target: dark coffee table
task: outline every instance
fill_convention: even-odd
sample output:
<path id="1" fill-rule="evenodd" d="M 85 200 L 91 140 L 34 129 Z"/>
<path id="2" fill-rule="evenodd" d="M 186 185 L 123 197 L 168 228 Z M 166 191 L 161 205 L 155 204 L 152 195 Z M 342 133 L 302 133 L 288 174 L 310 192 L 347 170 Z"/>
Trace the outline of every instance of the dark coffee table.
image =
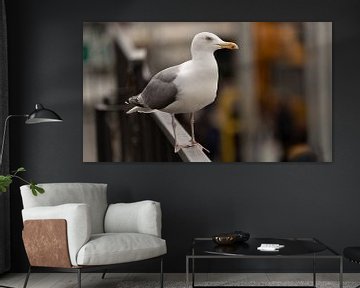
<path id="1" fill-rule="evenodd" d="M 201 286 L 195 285 L 195 260 L 206 259 L 221 259 L 228 258 L 251 259 L 311 259 L 313 263 L 313 285 L 309 286 L 292 286 L 295 287 L 316 287 L 316 260 L 321 259 L 334 259 L 339 261 L 339 287 L 343 288 L 343 260 L 342 255 L 338 254 L 337 252 L 315 238 L 288 238 L 284 239 L 272 238 L 250 238 L 246 243 L 237 244 L 226 246 L 220 246 L 216 244 L 209 238 L 195 238 L 192 245 L 191 254 L 186 256 L 186 287 L 189 287 L 189 269 L 191 264 L 192 283 L 191 287 L 205 287 Z M 263 252 L 256 249 L 263 243 L 274 243 L 286 246 L 277 252 Z M 234 286 L 237 287 L 248 287 L 246 286 Z"/>

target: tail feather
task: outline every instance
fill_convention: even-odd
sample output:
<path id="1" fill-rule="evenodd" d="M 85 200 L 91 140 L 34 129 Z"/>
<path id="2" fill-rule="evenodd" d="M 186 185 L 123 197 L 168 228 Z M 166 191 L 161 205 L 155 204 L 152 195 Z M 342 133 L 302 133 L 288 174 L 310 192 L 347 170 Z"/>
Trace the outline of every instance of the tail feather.
<path id="1" fill-rule="evenodd" d="M 129 98 L 127 102 L 130 104 L 132 104 L 138 106 L 143 106 L 143 104 L 144 104 L 142 99 L 141 94 L 140 94 L 133 96 Z"/>
<path id="2" fill-rule="evenodd" d="M 149 108 L 142 107 L 136 106 L 134 107 L 125 113 L 129 114 L 137 112 L 142 113 L 150 113 L 154 111 L 153 109 Z"/>
<path id="3" fill-rule="evenodd" d="M 144 113 L 150 113 L 154 111 L 153 109 L 146 107 L 144 107 L 144 103 L 140 93 L 138 95 L 130 97 L 125 103 L 134 105 L 136 106 L 132 108 L 128 111 L 125 113 L 130 114 L 135 112 Z"/>

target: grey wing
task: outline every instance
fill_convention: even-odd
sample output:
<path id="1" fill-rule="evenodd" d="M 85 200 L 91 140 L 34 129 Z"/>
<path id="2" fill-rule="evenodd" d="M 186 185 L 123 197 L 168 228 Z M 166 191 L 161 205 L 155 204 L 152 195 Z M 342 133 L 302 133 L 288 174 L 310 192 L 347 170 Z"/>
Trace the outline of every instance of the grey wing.
<path id="1" fill-rule="evenodd" d="M 178 92 L 177 86 L 173 82 L 176 78 L 179 70 L 179 66 L 174 66 L 161 71 L 154 76 L 150 81 L 141 94 L 142 99 L 145 105 L 146 106 L 152 109 L 160 109 L 164 108 L 172 103 L 176 101 L 176 96 Z"/>

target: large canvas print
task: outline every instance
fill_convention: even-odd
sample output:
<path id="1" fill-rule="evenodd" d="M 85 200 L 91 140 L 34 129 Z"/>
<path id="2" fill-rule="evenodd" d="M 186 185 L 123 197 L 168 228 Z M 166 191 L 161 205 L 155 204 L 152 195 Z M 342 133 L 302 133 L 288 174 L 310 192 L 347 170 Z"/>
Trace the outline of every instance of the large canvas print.
<path id="1" fill-rule="evenodd" d="M 320 162 L 332 162 L 332 22 L 85 22 L 83 26 L 83 162 Z"/>

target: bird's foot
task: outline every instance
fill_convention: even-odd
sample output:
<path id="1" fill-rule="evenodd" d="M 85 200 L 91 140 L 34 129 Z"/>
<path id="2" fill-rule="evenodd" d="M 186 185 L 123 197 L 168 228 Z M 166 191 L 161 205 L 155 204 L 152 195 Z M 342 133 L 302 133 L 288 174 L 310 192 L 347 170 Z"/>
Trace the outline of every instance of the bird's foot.
<path id="1" fill-rule="evenodd" d="M 174 152 L 177 153 L 182 149 L 185 148 L 190 148 L 196 146 L 202 150 L 204 150 L 208 153 L 210 153 L 210 151 L 206 148 L 204 147 L 199 143 L 195 141 L 190 141 L 190 144 L 186 145 L 182 145 L 176 144 L 174 148 Z"/>
<path id="2" fill-rule="evenodd" d="M 196 146 L 202 150 L 204 150 L 208 153 L 210 153 L 210 151 L 206 148 L 201 145 L 201 144 L 196 141 L 192 139 L 191 141 L 190 139 L 190 144 L 187 146 L 190 147 Z"/>
<path id="3" fill-rule="evenodd" d="M 174 147 L 174 152 L 177 153 L 182 149 L 184 148 L 188 148 L 192 146 L 188 145 L 182 145 L 176 144 Z"/>

